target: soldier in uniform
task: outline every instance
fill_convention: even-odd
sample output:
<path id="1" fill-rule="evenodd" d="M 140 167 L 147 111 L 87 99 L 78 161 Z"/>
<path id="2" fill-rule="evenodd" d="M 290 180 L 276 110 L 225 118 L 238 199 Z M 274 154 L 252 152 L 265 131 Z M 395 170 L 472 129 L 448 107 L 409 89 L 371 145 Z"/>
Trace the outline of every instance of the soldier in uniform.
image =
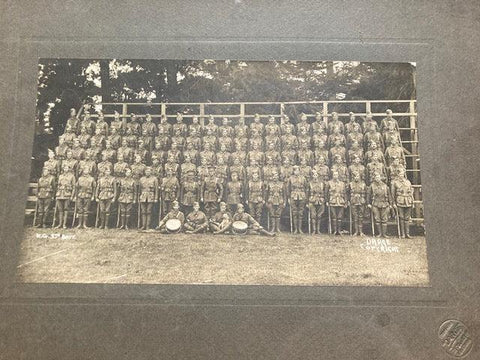
<path id="1" fill-rule="evenodd" d="M 122 156 L 125 161 L 129 164 L 132 164 L 134 159 L 134 150 L 130 147 L 128 146 L 128 142 L 126 138 L 122 138 L 121 146 L 117 149 L 117 156 Z"/>
<path id="2" fill-rule="evenodd" d="M 118 111 L 115 111 L 114 114 L 114 118 L 111 123 L 110 128 L 113 134 L 113 130 L 115 129 L 117 134 L 121 136 L 123 136 L 125 133 L 125 125 L 124 121 L 120 119 L 120 115 Z"/>
<path id="3" fill-rule="evenodd" d="M 265 160 L 267 157 L 271 157 L 272 159 L 273 164 L 278 165 L 281 161 L 281 157 L 279 151 L 279 145 L 278 138 L 272 137 L 270 137 L 267 141 L 267 149 L 265 155 Z"/>
<path id="4" fill-rule="evenodd" d="M 217 163 L 221 157 L 223 161 L 223 164 L 230 165 L 231 163 L 231 154 L 227 149 L 226 145 L 224 144 L 220 144 L 220 150 L 216 155 Z"/>
<path id="5" fill-rule="evenodd" d="M 206 158 L 202 158 L 201 161 L 200 165 L 197 170 L 197 174 L 199 182 L 200 182 L 202 185 L 204 181 L 208 176 L 209 172 L 209 168 L 210 166 Z"/>
<path id="6" fill-rule="evenodd" d="M 362 163 L 364 160 L 364 156 L 363 149 L 356 140 L 353 140 L 347 154 L 348 165 L 352 164 L 353 160 L 354 157 L 358 157 Z"/>
<path id="7" fill-rule="evenodd" d="M 186 144 L 186 149 L 183 154 L 185 160 L 188 156 L 190 158 L 192 163 L 197 166 L 200 164 L 199 161 L 200 158 L 198 149 L 196 148 L 196 144 L 193 142 L 187 141 Z M 198 138 L 199 142 L 202 139 Z"/>
<path id="8" fill-rule="evenodd" d="M 229 231 L 231 226 L 232 220 L 232 216 L 227 210 L 227 206 L 225 202 L 220 202 L 220 208 L 218 212 L 216 212 L 214 216 L 209 219 L 209 226 L 214 235 L 223 234 Z"/>
<path id="9" fill-rule="evenodd" d="M 393 141 L 400 141 L 400 137 L 399 133 L 395 127 L 395 123 L 388 123 L 386 129 L 384 129 L 383 136 L 384 144 L 387 148 L 392 142 Z"/>
<path id="10" fill-rule="evenodd" d="M 253 172 L 251 176 L 251 180 L 247 182 L 246 193 L 246 203 L 249 207 L 251 214 L 259 223 L 261 218 L 264 204 L 265 204 L 265 187 L 263 182 L 257 172 Z"/>
<path id="11" fill-rule="evenodd" d="M 390 191 L 385 183 L 383 182 L 379 173 L 376 173 L 371 184 L 368 189 L 367 196 L 367 206 L 372 209 L 373 217 L 376 226 L 378 230 L 378 237 L 388 237 L 387 233 L 387 222 L 389 217 L 389 213 L 392 208 L 392 200 Z"/>
<path id="12" fill-rule="evenodd" d="M 197 138 L 197 139 L 201 138 L 203 130 L 202 131 L 202 126 L 199 122 L 198 116 L 194 115 L 192 118 L 192 124 L 188 125 L 188 137 L 193 138 Z"/>
<path id="13" fill-rule="evenodd" d="M 84 150 L 80 145 L 79 139 L 77 138 L 75 138 L 73 146 L 71 151 L 72 151 L 73 158 L 79 161 L 83 160 L 85 152 L 85 148 Z"/>
<path id="14" fill-rule="evenodd" d="M 300 174 L 305 177 L 305 178 L 308 182 L 311 178 L 312 174 L 312 168 L 306 157 L 301 157 L 300 159 L 300 163 L 299 167 L 300 171 Z"/>
<path id="15" fill-rule="evenodd" d="M 386 149 L 385 152 L 385 157 L 387 166 L 391 165 L 393 161 L 393 158 L 398 158 L 402 164 L 405 164 L 404 151 L 403 147 L 400 145 L 398 139 L 394 139 Z"/>
<path id="16" fill-rule="evenodd" d="M 109 128 L 107 123 L 104 118 L 104 116 L 102 112 L 99 112 L 96 124 L 96 129 L 101 129 L 102 134 L 106 137 L 108 136 L 109 132 Z"/>
<path id="17" fill-rule="evenodd" d="M 131 165 L 132 175 L 134 179 L 138 182 L 142 176 L 144 176 L 146 165 L 143 163 L 140 155 L 136 155 L 134 163 Z"/>
<path id="18" fill-rule="evenodd" d="M 212 166 L 209 170 L 208 175 L 202 184 L 201 191 L 201 201 L 204 205 L 207 216 L 210 217 L 214 214 L 218 204 L 223 197 L 223 192 L 224 190 L 222 185 L 215 176 L 215 170 Z"/>
<path id="19" fill-rule="evenodd" d="M 391 187 L 391 193 L 394 201 L 393 204 L 394 208 L 398 211 L 398 220 L 400 224 L 400 236 L 403 238 L 411 238 L 409 230 L 409 225 L 411 217 L 411 214 L 414 202 L 413 189 L 411 182 L 405 177 L 405 173 L 403 170 L 400 175 L 396 181 L 392 182 Z"/>
<path id="20" fill-rule="evenodd" d="M 42 175 L 38 180 L 37 191 L 36 217 L 38 220 L 38 224 L 33 223 L 35 227 L 42 226 L 44 229 L 46 226 L 46 220 L 48 216 L 54 196 L 56 184 L 56 179 L 54 175 L 50 172 L 48 168 L 43 168 Z"/>
<path id="21" fill-rule="evenodd" d="M 182 127 L 178 126 L 174 128 L 174 134 L 171 140 L 171 151 L 175 151 L 174 150 L 178 152 L 178 157 L 180 158 L 185 147 L 186 141 L 185 137 L 182 134 Z M 185 125 L 186 127 L 186 124 L 179 124 L 177 123 L 173 125 Z"/>
<path id="22" fill-rule="evenodd" d="M 127 142 L 127 146 L 132 149 L 133 152 L 137 147 L 137 145 L 138 135 L 137 135 L 133 132 L 134 130 L 130 127 L 129 126 L 126 130 L 126 134 L 124 138 L 122 139 L 125 140 Z"/>
<path id="23" fill-rule="evenodd" d="M 299 138 L 299 152 L 297 153 L 301 154 L 301 158 L 306 158 L 308 164 L 313 164 L 314 158 L 314 154 L 312 150 L 311 149 L 311 141 L 310 137 L 305 137 L 303 138 Z"/>
<path id="24" fill-rule="evenodd" d="M 235 129 L 234 133 L 236 138 L 247 138 L 248 134 L 248 129 L 246 125 L 245 126 L 245 121 L 244 117 L 240 117 L 236 126 L 235 124 L 234 131 Z"/>
<path id="25" fill-rule="evenodd" d="M 326 182 L 330 179 L 330 169 L 327 164 L 327 157 L 326 157 L 322 155 L 317 157 L 316 158 L 316 162 L 313 168 L 312 169 L 312 174 L 313 176 L 313 171 L 316 171 L 321 181 Z"/>
<path id="26" fill-rule="evenodd" d="M 56 192 L 56 207 L 58 211 L 58 216 L 59 224 L 54 228 L 61 228 L 59 227 L 67 228 L 67 223 L 68 213 L 70 206 L 70 202 L 74 200 L 76 181 L 74 175 L 68 167 L 64 168 L 65 172 L 61 174 L 58 178 L 58 182 Z"/>
<path id="27" fill-rule="evenodd" d="M 382 135 L 378 132 L 375 129 L 376 123 L 370 123 L 366 125 L 366 131 L 364 135 L 364 146 L 368 149 L 373 142 L 374 142 L 378 145 L 379 145 L 380 150 L 384 148 L 383 139 Z"/>
<path id="28" fill-rule="evenodd" d="M 275 233 L 272 233 L 266 230 L 250 215 L 244 211 L 244 207 L 243 204 L 238 204 L 236 213 L 233 215 L 232 222 L 239 221 L 245 222 L 247 224 L 248 228 L 248 232 L 251 234 L 258 234 L 258 233 L 270 236 L 275 236 Z"/>
<path id="29" fill-rule="evenodd" d="M 78 134 L 79 134 L 79 120 L 77 116 L 76 115 L 76 110 L 73 108 L 71 108 L 70 111 L 70 116 L 67 120 L 65 128 L 66 133 L 67 132 L 72 132 Z"/>
<path id="30" fill-rule="evenodd" d="M 341 157 L 338 153 L 334 158 L 333 160 L 333 164 L 331 166 L 331 172 L 337 172 L 340 181 L 346 182 L 349 180 L 349 176 L 348 169 L 344 162 L 343 162 Z"/>
<path id="31" fill-rule="evenodd" d="M 343 134 L 344 132 L 344 124 L 339 120 L 338 115 L 336 112 L 332 112 L 331 117 L 332 115 L 332 118 L 330 122 L 328 124 L 328 132 L 329 134 L 333 134 L 335 128 L 339 128 L 340 131 L 339 132 Z"/>
<path id="32" fill-rule="evenodd" d="M 324 149 L 326 148 L 325 145 L 328 141 L 328 136 L 325 134 L 323 134 L 315 133 L 312 137 L 313 148 L 316 150 L 320 149 Z"/>
<path id="33" fill-rule="evenodd" d="M 200 197 L 200 185 L 196 179 L 195 171 L 191 170 L 185 173 L 182 180 L 181 184 L 180 195 L 180 200 L 182 207 L 182 209 L 185 213 L 190 212 L 193 207 L 194 203 L 199 201 Z"/>
<path id="34" fill-rule="evenodd" d="M 122 141 L 122 137 L 119 133 L 119 131 L 117 127 L 111 127 L 111 133 L 107 139 L 106 141 L 110 143 L 112 148 L 115 150 L 119 150 L 118 149 L 121 145 Z"/>
<path id="35" fill-rule="evenodd" d="M 61 137 L 66 144 L 70 147 L 72 147 L 75 140 L 76 138 L 77 140 L 77 134 L 70 129 L 68 129 Z M 88 129 L 87 129 L 83 131 L 86 133 L 88 133 Z"/>
<path id="36" fill-rule="evenodd" d="M 287 134 L 293 135 L 294 133 L 294 125 L 290 123 L 290 120 L 288 116 L 284 115 L 282 118 L 282 122 L 280 126 L 282 137 Z"/>
<path id="37" fill-rule="evenodd" d="M 215 175 L 218 181 L 222 186 L 224 189 L 227 181 L 229 168 L 227 164 L 225 164 L 223 156 L 219 158 L 217 158 L 217 164 L 215 168 Z"/>
<path id="38" fill-rule="evenodd" d="M 392 117 L 392 110 L 388 109 L 386 111 L 386 117 L 382 119 L 381 123 L 380 124 L 380 132 L 383 133 L 385 132 L 388 127 L 388 123 L 389 125 L 390 123 L 394 125 L 395 129 L 399 129 L 397 120 Z"/>
<path id="39" fill-rule="evenodd" d="M 231 181 L 226 182 L 226 201 L 230 208 L 232 212 L 235 211 L 236 204 L 243 202 L 244 184 L 239 178 L 238 174 L 234 171 L 231 175 Z"/>
<path id="40" fill-rule="evenodd" d="M 61 163 L 61 170 L 62 174 L 64 172 L 64 168 L 67 166 L 77 179 L 78 176 L 79 168 L 79 161 L 73 158 L 73 154 L 72 150 L 68 149 L 66 153 L 66 157 Z"/>
<path id="41" fill-rule="evenodd" d="M 174 172 L 170 169 L 166 169 L 167 176 L 163 178 L 160 188 L 160 194 L 162 202 L 162 213 L 165 214 L 171 210 L 173 202 L 178 201 L 180 192 L 180 185 L 178 180 Z"/>
<path id="42" fill-rule="evenodd" d="M 267 124 L 265 127 L 265 133 L 267 137 L 271 137 L 278 138 L 280 137 L 280 127 L 275 122 L 275 118 L 274 116 L 270 116 Z"/>
<path id="43" fill-rule="evenodd" d="M 303 233 L 302 229 L 303 217 L 305 207 L 307 199 L 307 194 L 306 190 L 308 185 L 306 178 L 300 173 L 300 168 L 297 166 L 293 166 L 293 174 L 290 178 L 288 184 L 288 195 L 293 219 L 292 220 L 295 234 Z"/>
<path id="44" fill-rule="evenodd" d="M 97 183 L 96 196 L 97 202 L 99 202 L 100 228 L 109 229 L 109 224 L 111 206 L 112 202 L 116 200 L 117 194 L 117 182 L 115 178 L 111 175 L 111 170 L 108 168 L 106 168 L 102 176 L 100 176 Z"/>
<path id="45" fill-rule="evenodd" d="M 119 229 L 128 229 L 129 221 L 133 205 L 137 202 L 137 183 L 132 176 L 132 172 L 130 168 L 127 168 L 125 172 L 125 177 L 122 177 L 119 182 L 119 197 L 118 197 L 120 217 Z"/>
<path id="46" fill-rule="evenodd" d="M 242 163 L 240 158 L 234 158 L 233 161 L 233 165 L 230 166 L 229 171 L 230 174 L 233 175 L 233 173 L 236 173 L 239 181 L 243 184 L 245 184 L 246 176 L 246 171 L 243 163 Z"/>
<path id="47" fill-rule="evenodd" d="M 213 115 L 209 115 L 209 119 L 207 125 L 206 124 L 204 128 L 205 132 L 205 135 L 212 136 L 216 136 L 216 135 L 218 131 L 218 127 L 215 123 L 215 119 Z"/>
<path id="48" fill-rule="evenodd" d="M 366 117 L 364 122 L 363 127 L 364 132 L 367 132 L 369 128 L 373 127 L 373 131 L 376 132 L 378 131 L 378 126 L 377 122 L 373 119 L 371 112 L 367 112 Z"/>
<path id="49" fill-rule="evenodd" d="M 352 180 L 349 184 L 349 204 L 351 208 L 352 218 L 354 229 L 354 233 L 351 235 L 364 236 L 362 229 L 363 225 L 364 212 L 365 208 L 366 200 L 367 187 L 365 183 L 361 178 L 359 173 L 355 172 L 352 177 Z"/>
<path id="50" fill-rule="evenodd" d="M 200 206 L 199 202 L 193 202 L 193 211 L 188 214 L 186 220 L 184 227 L 186 230 L 185 232 L 189 234 L 193 234 L 205 232 L 209 229 L 209 223 L 205 213 L 200 210 Z"/>
<path id="51" fill-rule="evenodd" d="M 355 124 L 361 125 L 356 121 L 356 118 L 353 112 L 350 112 L 349 115 L 349 121 L 346 125 L 345 123 L 345 132 L 348 134 L 354 131 Z"/>
<path id="52" fill-rule="evenodd" d="M 365 167 L 362 163 L 360 158 L 358 155 L 354 155 L 352 159 L 352 161 L 348 168 L 349 178 L 349 179 L 353 179 L 354 175 L 354 174 L 358 174 L 360 178 L 361 181 L 365 182 L 367 177 L 366 175 L 366 171 Z"/>
<path id="53" fill-rule="evenodd" d="M 293 134 L 293 125 L 289 123 L 285 124 L 285 123 L 281 125 L 282 136 L 281 137 L 281 147 L 283 151 L 291 149 L 296 150 L 298 149 L 298 141 L 297 137 Z M 286 125 L 290 125 L 291 126 L 286 126 Z"/>
<path id="54" fill-rule="evenodd" d="M 377 159 L 384 163 L 385 162 L 384 157 L 383 151 L 380 149 L 378 147 L 377 143 L 371 141 L 369 149 L 365 154 L 365 160 L 367 164 L 371 162 L 374 154 L 375 154 Z"/>
<path id="55" fill-rule="evenodd" d="M 265 155 L 263 151 L 258 147 L 258 144 L 254 143 L 252 148 L 251 149 L 247 154 L 247 159 L 250 165 L 252 165 L 254 161 L 256 164 L 263 165 L 265 161 Z"/>
<path id="56" fill-rule="evenodd" d="M 88 228 L 88 214 L 89 216 L 91 202 L 95 200 L 95 193 L 97 184 L 94 178 L 86 167 L 81 176 L 78 179 L 76 185 L 75 197 L 78 221 L 77 228 Z"/>
<path id="57" fill-rule="evenodd" d="M 86 130 L 89 135 L 93 135 L 95 133 L 96 129 L 96 124 L 91 118 L 89 113 L 85 113 L 82 120 L 81 120 L 79 124 L 79 129 L 81 133 L 82 128 L 86 128 Z"/>
<path id="58" fill-rule="evenodd" d="M 97 165 L 98 171 L 98 177 L 103 176 L 104 173 L 105 175 L 106 170 L 109 170 L 110 171 L 110 175 L 113 171 L 113 164 L 107 158 L 107 154 L 102 154 L 102 161 Z"/>
<path id="59" fill-rule="evenodd" d="M 277 163 L 274 159 L 269 153 L 266 157 L 266 163 L 262 170 L 263 170 L 263 178 L 266 182 L 271 181 L 272 178 L 274 173 L 278 173 L 279 169 L 278 168 Z"/>
<path id="60" fill-rule="evenodd" d="M 333 163 L 336 157 L 338 156 L 341 158 L 341 162 L 345 163 L 346 161 L 346 151 L 345 147 L 341 144 L 340 140 L 337 140 L 334 145 L 329 151 L 330 161 L 330 163 Z"/>
<path id="61" fill-rule="evenodd" d="M 66 151 L 71 148 L 70 146 L 66 144 L 64 138 L 63 139 L 60 135 L 59 140 L 59 145 L 55 147 L 55 151 L 54 154 L 58 160 L 60 160 L 64 159 L 66 155 Z"/>
<path id="62" fill-rule="evenodd" d="M 192 172 L 196 178 L 197 173 L 197 169 L 196 165 L 192 162 L 192 160 L 188 154 L 186 155 L 185 156 L 185 162 L 181 165 L 180 170 L 180 180 L 182 183 L 188 173 Z"/>
<path id="63" fill-rule="evenodd" d="M 141 126 L 137 119 L 136 115 L 133 113 L 131 113 L 130 116 L 130 123 L 129 121 L 126 125 L 127 129 L 127 135 L 135 135 L 135 137 L 137 137 L 141 135 Z"/>
<path id="64" fill-rule="evenodd" d="M 156 125 L 152 121 L 152 117 L 150 114 L 146 114 L 146 122 L 141 125 L 141 130 L 145 147 L 148 151 L 153 151 L 154 139 L 157 134 L 157 129 Z"/>
<path id="65" fill-rule="evenodd" d="M 256 138 L 254 137 L 263 138 L 264 132 L 264 126 L 262 122 L 259 114 L 255 114 L 254 117 L 253 123 L 250 124 L 250 138 Z"/>
<path id="66" fill-rule="evenodd" d="M 118 160 L 114 165 L 114 170 L 113 174 L 117 180 L 118 181 L 126 175 L 126 170 L 130 168 L 130 165 L 126 162 L 124 161 L 123 154 L 120 153 L 118 156 Z"/>
<path id="67" fill-rule="evenodd" d="M 391 184 L 392 183 L 403 176 L 404 176 L 405 172 L 405 166 L 401 163 L 400 158 L 399 158 L 395 156 L 393 157 L 392 157 L 390 166 L 388 168 L 388 173 Z"/>
<path id="68" fill-rule="evenodd" d="M 224 117 L 222 120 L 222 124 L 218 129 L 218 137 L 229 138 L 231 138 L 233 135 L 233 128 L 229 125 L 229 121 L 227 117 Z"/>
<path id="69" fill-rule="evenodd" d="M 134 152 L 134 157 L 140 156 L 141 158 L 141 162 L 145 164 L 148 164 L 150 160 L 149 157 L 150 153 L 145 142 L 143 138 L 139 138 L 137 141 L 137 148 Z"/>
<path id="70" fill-rule="evenodd" d="M 335 144 L 339 144 L 344 147 L 345 147 L 346 143 L 346 140 L 345 135 L 340 132 L 341 131 L 340 127 L 334 127 L 332 128 L 332 132 L 328 137 L 327 144 L 328 148 L 332 148 Z"/>
<path id="71" fill-rule="evenodd" d="M 78 137 L 79 142 L 80 146 L 84 149 L 88 149 L 90 147 L 91 135 L 87 133 L 87 129 L 86 128 L 82 128 L 80 135 Z"/>
<path id="72" fill-rule="evenodd" d="M 267 182 L 266 189 L 266 197 L 267 201 L 266 206 L 269 212 L 270 218 L 272 219 L 272 223 L 271 227 L 268 231 L 281 233 L 280 226 L 280 221 L 281 215 L 283 211 L 286 206 L 287 200 L 287 190 L 284 182 L 278 178 L 278 172 L 274 172 L 270 181 Z"/>
<path id="73" fill-rule="evenodd" d="M 171 124 L 168 123 L 168 120 L 166 115 L 162 115 L 161 118 L 160 123 L 158 126 L 157 134 L 158 134 L 157 138 L 159 139 L 159 143 L 155 145 L 157 150 L 162 150 L 166 151 L 168 149 L 170 142 L 170 138 L 172 134 L 172 128 Z"/>
<path id="74" fill-rule="evenodd" d="M 310 220 L 312 224 L 312 234 L 320 234 L 320 228 L 322 215 L 324 214 L 325 208 L 325 184 L 323 180 L 315 170 L 312 173 L 312 178 L 309 182 L 309 186 L 308 191 L 309 193 L 308 206 L 310 214 Z"/>
<path id="75" fill-rule="evenodd" d="M 332 179 L 326 183 L 326 198 L 327 200 L 326 204 L 329 209 L 331 216 L 333 224 L 333 235 L 340 235 L 341 231 L 342 220 L 344 215 L 344 210 L 347 206 L 347 191 L 345 182 L 340 180 L 338 172 L 332 170 Z"/>
<path id="76" fill-rule="evenodd" d="M 173 201 L 172 204 L 172 208 L 165 216 L 160 222 L 156 229 L 160 231 L 162 233 L 168 233 L 166 226 L 167 221 L 171 219 L 176 219 L 180 220 L 181 224 L 181 228 L 182 230 L 185 222 L 185 217 L 183 213 L 180 210 L 178 201 Z"/>
<path id="77" fill-rule="evenodd" d="M 375 174 L 379 174 L 381 178 L 382 181 L 386 181 L 387 177 L 386 176 L 386 171 L 384 163 L 379 159 L 377 154 L 375 153 L 371 156 L 371 160 L 367 165 L 367 171 L 368 179 L 369 183 L 372 183 L 373 179 L 375 176 Z"/>
<path id="78" fill-rule="evenodd" d="M 111 162 L 111 163 L 115 163 L 116 161 L 117 152 L 112 146 L 112 145 L 108 139 L 105 143 L 105 148 L 102 152 L 102 159 L 104 154 L 105 155 L 107 160 Z"/>
<path id="79" fill-rule="evenodd" d="M 360 147 L 364 148 L 364 142 L 363 144 L 364 139 L 364 135 L 361 127 L 359 123 L 354 123 L 351 127 L 351 129 L 347 136 L 346 141 L 347 147 L 351 148 L 352 144 L 355 140 L 359 145 Z"/>
<path id="80" fill-rule="evenodd" d="M 315 135 L 325 135 L 327 132 L 327 124 L 322 115 L 320 112 L 316 112 L 315 116 L 315 120 L 312 124 L 312 128 L 314 136 Z"/>
<path id="81" fill-rule="evenodd" d="M 211 126 L 207 127 L 209 125 L 213 125 L 217 126 L 214 124 L 208 124 L 205 128 L 206 134 L 202 139 L 202 148 L 205 152 L 206 149 L 213 150 L 215 150 L 217 146 L 217 138 L 215 134 L 216 134 Z"/>
<path id="82" fill-rule="evenodd" d="M 297 136 L 310 136 L 311 134 L 311 126 L 308 122 L 307 119 L 307 115 L 303 113 L 301 113 L 300 116 L 300 120 L 297 124 L 296 126 Z"/>
<path id="83" fill-rule="evenodd" d="M 57 176 L 60 172 L 62 164 L 61 161 L 56 158 L 56 154 L 51 150 L 49 148 L 48 153 L 48 160 L 43 163 L 43 167 L 48 169 L 49 173 L 55 175 L 53 176 Z"/>
<path id="84" fill-rule="evenodd" d="M 93 157 L 94 157 L 94 153 L 92 149 L 88 149 L 85 154 L 85 159 L 80 161 L 78 167 L 78 176 L 80 176 L 87 173 L 91 175 L 95 178 L 97 177 L 98 173 L 97 163 L 96 162 Z"/>
<path id="85" fill-rule="evenodd" d="M 293 167 L 292 163 L 289 158 L 284 158 L 279 170 L 280 178 L 285 184 L 289 182 L 290 177 L 293 173 Z"/>
<path id="86" fill-rule="evenodd" d="M 145 171 L 145 175 L 140 179 L 139 186 L 139 203 L 140 201 L 142 219 L 141 224 L 141 229 L 146 230 L 151 227 L 151 216 L 154 204 L 158 203 L 158 191 L 159 187 L 158 180 L 155 176 L 152 175 L 152 171 L 150 167 L 146 167 Z"/>

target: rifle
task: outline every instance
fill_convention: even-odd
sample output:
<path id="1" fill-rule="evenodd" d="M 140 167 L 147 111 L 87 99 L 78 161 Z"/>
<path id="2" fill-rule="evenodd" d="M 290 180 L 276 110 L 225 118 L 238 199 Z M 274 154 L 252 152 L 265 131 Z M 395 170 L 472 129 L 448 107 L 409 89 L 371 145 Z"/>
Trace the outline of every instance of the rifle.
<path id="1" fill-rule="evenodd" d="M 398 237 L 401 238 L 400 224 L 400 220 L 399 215 L 398 208 L 395 208 L 396 217 L 397 227 Z"/>
<path id="2" fill-rule="evenodd" d="M 35 204 L 34 216 L 33 221 L 33 226 L 37 225 L 36 224 L 36 222 L 38 207 L 38 199 L 37 197 Z"/>
<path id="3" fill-rule="evenodd" d="M 350 203 L 349 208 L 349 225 L 350 235 L 353 236 L 352 231 L 352 206 Z"/>
<path id="4" fill-rule="evenodd" d="M 307 210 L 308 212 L 308 231 L 310 235 L 311 233 L 311 213 L 310 208 L 309 206 Z"/>
<path id="5" fill-rule="evenodd" d="M 293 232 L 293 216 L 291 206 L 291 200 L 289 204 L 290 221 L 290 228 L 292 234 Z"/>
<path id="6" fill-rule="evenodd" d="M 116 228 L 120 227 L 119 226 L 120 216 L 120 204 L 117 200 L 117 217 Z"/>
<path id="7" fill-rule="evenodd" d="M 77 213 L 77 201 L 75 201 L 74 211 L 73 215 L 72 224 L 72 228 L 74 227 L 75 223 L 75 221 Z"/>
<path id="8" fill-rule="evenodd" d="M 57 206 L 57 202 L 55 199 L 54 213 L 53 217 L 52 228 L 55 226 L 56 218 Z"/>
<path id="9" fill-rule="evenodd" d="M 137 185 L 137 229 L 140 229 L 141 223 L 141 208 L 139 198 L 139 193 L 140 187 L 141 186 Z"/>
<path id="10" fill-rule="evenodd" d="M 95 228 L 98 228 L 99 214 L 100 203 L 97 201 L 96 215 L 95 222 Z"/>
<path id="11" fill-rule="evenodd" d="M 330 205 L 327 206 L 328 210 L 328 231 L 330 235 L 332 232 L 331 220 L 331 216 Z"/>
<path id="12" fill-rule="evenodd" d="M 373 236 L 375 236 L 374 219 L 373 212 L 373 208 L 370 208 L 371 218 L 372 235 Z"/>

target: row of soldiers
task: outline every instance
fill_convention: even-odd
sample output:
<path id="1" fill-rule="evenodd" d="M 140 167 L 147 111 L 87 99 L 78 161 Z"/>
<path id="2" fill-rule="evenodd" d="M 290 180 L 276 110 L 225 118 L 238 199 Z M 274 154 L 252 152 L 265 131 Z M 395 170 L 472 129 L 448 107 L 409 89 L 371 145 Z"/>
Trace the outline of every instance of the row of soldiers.
<path id="1" fill-rule="evenodd" d="M 100 113 L 95 123 L 87 113 L 80 122 L 72 109 L 72 116 L 67 120 L 65 132 L 60 138 L 59 145 L 44 166 L 44 177 L 51 175 L 61 183 L 70 182 L 72 188 L 88 184 L 91 202 L 106 196 L 112 198 L 99 207 L 100 226 L 106 226 L 112 202 L 119 201 L 119 227 L 127 226 L 133 203 L 139 203 L 143 215 L 139 222 L 143 228 L 150 226 L 153 206 L 160 202 L 159 212 L 164 214 L 171 210 L 172 203 L 178 199 L 185 210 L 191 210 L 195 201 L 201 201 L 208 216 L 213 216 L 219 202 L 224 201 L 234 210 L 238 203 L 246 204 L 255 219 L 260 223 L 264 206 L 268 209 L 271 231 L 280 231 L 280 217 L 289 203 L 291 227 L 296 234 L 301 231 L 306 206 L 313 232 L 320 232 L 320 222 L 326 204 L 333 221 L 332 232 L 340 234 L 343 209 L 349 206 L 356 234 L 362 234 L 363 209 L 367 203 L 379 209 L 376 176 L 384 185 L 388 178 L 390 186 L 386 207 L 394 209 L 402 187 L 409 193 L 407 202 L 398 208 L 411 208 L 413 204 L 411 186 L 405 176 L 405 160 L 399 137 L 398 124 L 389 111 L 378 127 L 370 113 L 361 125 L 351 113 L 349 123 L 342 123 L 334 112 L 328 123 L 319 112 L 311 125 L 303 113 L 295 127 L 285 115 L 279 126 L 272 115 L 264 126 L 259 115 L 255 115 L 253 123 L 247 126 L 242 117 L 235 127 L 230 126 L 228 119 L 224 118 L 220 127 L 216 125 L 213 116 L 209 117 L 208 124 L 202 125 L 195 116 L 190 125 L 184 124 L 181 114 L 177 115 L 176 123 L 172 125 L 163 117 L 157 126 L 148 114 L 141 124 L 132 113 L 129 123 L 117 113 L 109 125 Z M 373 215 L 380 236 L 386 235 L 385 211 L 373 210 Z M 396 210 L 403 216 L 399 224 L 402 236 L 408 236 L 408 211 Z M 80 225 L 85 225 L 89 203 L 76 206 Z M 58 204 L 59 219 L 65 222 L 65 206 Z M 123 207 L 119 197 L 125 191 L 129 193 Z M 101 195 L 102 183 L 106 184 L 108 195 Z M 41 205 L 38 212 L 42 219 L 46 211 Z"/>

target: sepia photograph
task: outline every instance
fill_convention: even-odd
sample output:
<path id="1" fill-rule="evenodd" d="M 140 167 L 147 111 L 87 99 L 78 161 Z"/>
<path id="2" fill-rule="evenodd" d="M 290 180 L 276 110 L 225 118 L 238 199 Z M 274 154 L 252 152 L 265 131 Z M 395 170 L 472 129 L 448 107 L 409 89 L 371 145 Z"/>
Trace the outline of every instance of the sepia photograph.
<path id="1" fill-rule="evenodd" d="M 420 165 L 419 145 L 415 62 L 395 63 L 346 61 L 289 61 L 88 59 L 51 59 L 39 59 L 35 127 L 22 246 L 15 280 L 26 283 L 194 284 L 336 286 L 429 286 Z"/>

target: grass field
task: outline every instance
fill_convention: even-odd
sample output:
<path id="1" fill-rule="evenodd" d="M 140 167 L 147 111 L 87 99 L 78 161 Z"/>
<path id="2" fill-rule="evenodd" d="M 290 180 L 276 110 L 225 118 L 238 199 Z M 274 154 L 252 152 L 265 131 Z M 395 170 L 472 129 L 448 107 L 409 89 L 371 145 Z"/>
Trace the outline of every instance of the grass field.
<path id="1" fill-rule="evenodd" d="M 318 235 L 295 236 L 283 233 L 273 238 L 253 235 L 246 236 L 214 235 L 163 235 L 153 231 L 148 232 L 89 229 L 85 230 L 60 230 L 26 228 L 17 273 L 18 282 L 63 283 L 128 283 L 163 284 L 236 284 L 303 285 L 428 286 L 428 278 L 425 237 L 402 239 L 392 238 L 379 244 L 372 237 L 362 237 Z"/>

